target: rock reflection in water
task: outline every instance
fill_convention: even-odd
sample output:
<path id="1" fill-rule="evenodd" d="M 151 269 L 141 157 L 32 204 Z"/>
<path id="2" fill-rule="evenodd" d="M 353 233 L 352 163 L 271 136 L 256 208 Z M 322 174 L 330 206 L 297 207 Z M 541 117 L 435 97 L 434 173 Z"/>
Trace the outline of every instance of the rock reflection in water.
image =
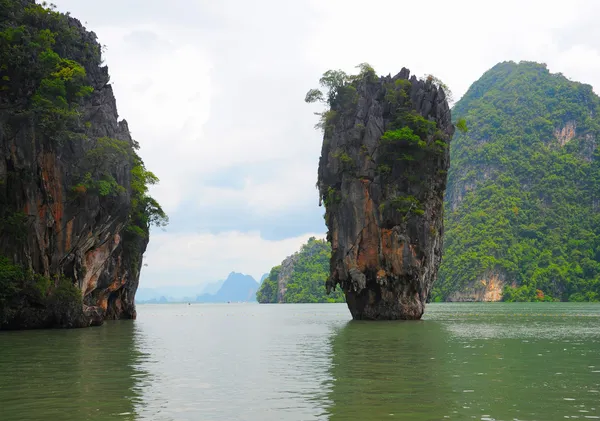
<path id="1" fill-rule="evenodd" d="M 83 330 L 6 332 L 0 333 L 0 420 L 7 421 L 37 420 L 42 419 L 68 421 L 98 421 L 110 419 L 136 420 L 136 403 L 139 397 L 139 384 L 147 375 L 136 368 L 143 355 L 137 350 L 135 328 L 133 321 L 108 322 L 105 326 Z"/>
<path id="2" fill-rule="evenodd" d="M 331 343 L 332 355 L 330 392 L 328 398 L 329 404 L 327 411 L 330 420 L 405 419 L 418 420 L 441 419 L 450 412 L 453 402 L 449 399 L 451 387 L 442 369 L 445 363 L 443 360 L 448 334 L 442 325 L 436 322 L 371 322 L 351 321 L 341 328 L 332 336 Z"/>

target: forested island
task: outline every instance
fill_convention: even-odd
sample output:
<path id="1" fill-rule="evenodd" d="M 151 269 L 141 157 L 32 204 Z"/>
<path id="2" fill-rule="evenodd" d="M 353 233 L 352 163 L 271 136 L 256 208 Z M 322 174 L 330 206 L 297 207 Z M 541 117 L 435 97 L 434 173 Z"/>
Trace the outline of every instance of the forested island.
<path id="1" fill-rule="evenodd" d="M 131 138 L 127 122 L 119 120 L 107 67 L 103 65 L 101 47 L 94 33 L 86 30 L 78 20 L 30 0 L 2 0 L 0 14 L 0 329 L 55 327 L 81 327 L 100 324 L 106 319 L 136 318 L 134 298 L 151 225 L 165 225 L 168 219 L 160 206 L 148 193 L 149 186 L 158 182 L 158 178 L 145 167 L 137 152 L 139 144 Z"/>
<path id="2" fill-rule="evenodd" d="M 589 85 L 571 81 L 561 74 L 551 74 L 545 65 L 531 62 L 504 62 L 493 67 L 474 83 L 452 110 L 454 119 L 465 118 L 469 131 L 455 135 L 451 149 L 451 162 L 445 208 L 445 235 L 443 261 L 432 299 L 439 301 L 598 301 L 600 297 L 600 158 L 598 151 L 600 128 L 600 99 Z"/>
<path id="3" fill-rule="evenodd" d="M 264 279 L 256 295 L 258 303 L 327 303 L 344 302 L 344 297 L 340 290 L 328 295 L 325 288 L 325 283 L 329 275 L 329 263 L 331 255 L 331 247 L 328 242 L 311 237 L 307 243 L 301 247 L 300 251 L 288 257 L 279 265 L 271 269 L 268 277 Z"/>

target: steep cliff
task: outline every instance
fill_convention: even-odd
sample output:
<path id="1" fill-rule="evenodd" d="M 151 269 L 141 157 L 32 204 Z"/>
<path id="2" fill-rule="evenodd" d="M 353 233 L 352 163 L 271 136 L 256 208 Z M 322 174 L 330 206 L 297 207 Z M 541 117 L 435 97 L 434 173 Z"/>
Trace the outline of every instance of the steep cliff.
<path id="1" fill-rule="evenodd" d="M 329 262 L 331 255 L 331 246 L 325 241 L 311 237 L 307 243 L 303 245 L 299 251 L 288 257 L 278 266 L 272 268 L 269 274 L 262 283 L 256 295 L 259 303 L 311 303 L 344 302 L 343 296 L 339 291 L 327 296 L 325 287 L 325 283 L 329 276 Z"/>
<path id="2" fill-rule="evenodd" d="M 166 217 L 158 204 L 147 194 L 149 185 L 159 180 L 145 168 L 135 150 L 140 146 L 131 138 L 126 121 L 119 121 L 107 67 L 102 65 L 101 50 L 94 33 L 86 31 L 78 20 L 36 4 L 31 0 L 3 0 L 0 15 L 0 328 L 77 327 L 100 323 L 105 319 L 136 318 L 134 297 L 137 287 L 150 225 L 166 223 Z"/>
<path id="3" fill-rule="evenodd" d="M 451 167 L 449 172 L 446 209 L 444 259 L 433 299 L 454 301 L 541 300 L 600 301 L 600 160 L 597 147 L 600 134 L 600 99 L 593 91 L 591 86 L 571 81 L 560 74 L 551 74 L 544 64 L 504 62 L 493 67 L 474 83 L 452 111 L 454 116 L 465 118 L 470 131 L 455 137 L 451 150 Z"/>
<path id="4" fill-rule="evenodd" d="M 360 75 L 352 77 L 338 71 L 324 73 L 321 84 L 330 90 L 325 94 L 317 90 L 308 91 L 307 102 L 322 98 L 330 107 L 322 116 L 324 138 L 318 173 L 318 188 L 326 209 L 325 219 L 329 229 L 328 238 L 332 245 L 330 289 L 340 285 L 345 294 L 348 306 L 354 319 L 419 319 L 436 276 L 441 257 L 443 226 L 443 199 L 449 162 L 449 146 L 454 130 L 444 91 L 435 82 L 433 76 L 421 81 L 404 69 L 394 77 L 377 77 L 371 67 L 364 64 Z"/>

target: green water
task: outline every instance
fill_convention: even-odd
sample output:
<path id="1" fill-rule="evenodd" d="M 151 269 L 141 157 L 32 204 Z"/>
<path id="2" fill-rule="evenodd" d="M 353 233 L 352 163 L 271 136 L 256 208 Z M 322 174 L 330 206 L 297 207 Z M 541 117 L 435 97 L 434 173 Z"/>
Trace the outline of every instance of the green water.
<path id="1" fill-rule="evenodd" d="M 0 421 L 33 420 L 81 421 L 86 420 L 238 420 L 253 421 L 276 420 L 529 420 L 600 419 L 600 305 L 586 304 L 537 303 L 529 304 L 431 304 L 423 322 L 350 322 L 346 305 L 139 305 L 137 322 L 112 322 L 98 328 L 68 331 L 0 332 Z"/>

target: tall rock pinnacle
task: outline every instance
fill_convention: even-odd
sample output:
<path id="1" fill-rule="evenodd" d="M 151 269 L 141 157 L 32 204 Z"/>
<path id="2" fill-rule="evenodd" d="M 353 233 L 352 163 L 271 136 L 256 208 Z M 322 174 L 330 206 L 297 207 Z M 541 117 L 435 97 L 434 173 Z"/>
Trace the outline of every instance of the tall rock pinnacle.
<path id="1" fill-rule="evenodd" d="M 321 126 L 325 130 L 318 174 L 318 184 L 321 200 L 325 205 L 328 240 L 332 243 L 331 276 L 327 284 L 328 291 L 339 285 L 345 293 L 347 303 L 354 319 L 388 320 L 393 319 L 420 319 L 441 261 L 443 226 L 443 201 L 449 164 L 449 144 L 455 131 L 445 93 L 432 77 L 420 81 L 405 68 L 394 77 L 377 77 L 371 67 L 364 63 L 360 76 L 350 77 L 341 72 L 328 71 L 321 80 L 321 84 L 330 89 L 326 96 L 314 89 L 307 94 L 307 103 L 320 98 L 331 107 L 322 115 Z"/>

